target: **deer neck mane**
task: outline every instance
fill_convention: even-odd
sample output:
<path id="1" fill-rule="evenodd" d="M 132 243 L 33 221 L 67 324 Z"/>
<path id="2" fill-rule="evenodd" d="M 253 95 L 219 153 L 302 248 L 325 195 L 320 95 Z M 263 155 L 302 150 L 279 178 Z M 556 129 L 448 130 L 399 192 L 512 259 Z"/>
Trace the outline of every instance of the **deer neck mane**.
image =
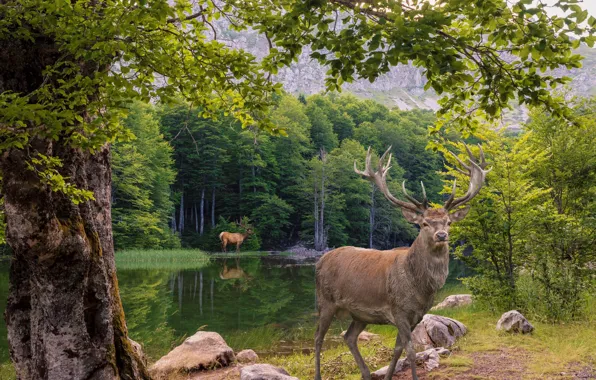
<path id="1" fill-rule="evenodd" d="M 445 244 L 437 246 L 431 243 L 430 244 L 419 234 L 408 251 L 406 261 L 406 269 L 419 286 L 419 289 L 430 295 L 436 293 L 444 284 L 448 275 L 449 261 L 449 246 Z"/>

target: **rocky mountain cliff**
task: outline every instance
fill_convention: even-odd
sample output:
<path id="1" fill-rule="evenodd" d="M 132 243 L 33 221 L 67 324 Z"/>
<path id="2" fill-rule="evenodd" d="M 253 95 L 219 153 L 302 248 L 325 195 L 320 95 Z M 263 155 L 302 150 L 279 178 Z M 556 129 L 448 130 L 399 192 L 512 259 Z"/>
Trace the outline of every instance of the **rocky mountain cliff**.
<path id="1" fill-rule="evenodd" d="M 425 79 L 422 74 L 422 70 L 408 65 L 399 65 L 372 83 L 367 80 L 358 80 L 353 83 L 344 85 L 343 89 L 360 97 L 373 99 L 382 103 L 389 107 L 397 107 L 402 110 L 407 110 L 417 108 L 436 110 L 438 106 L 437 101 L 438 97 L 433 91 L 424 91 Z M 283 83 L 285 90 L 294 94 L 304 94 L 308 95 L 324 91 L 324 80 L 326 69 L 309 57 L 311 49 L 304 49 L 298 61 L 288 68 L 281 69 L 279 73 L 274 79 L 279 82 Z M 587 96 L 596 95 L 596 49 L 581 47 L 578 52 L 586 57 L 583 68 L 571 70 L 559 69 L 554 74 L 570 76 L 573 80 L 569 86 L 576 95 Z M 263 57 L 268 51 L 268 42 L 264 37 L 252 32 L 238 32 L 223 28 L 219 34 L 225 42 L 234 47 L 246 49 L 259 58 Z M 527 113 L 522 110 L 518 110 L 505 117 L 514 129 L 524 119 Z"/>

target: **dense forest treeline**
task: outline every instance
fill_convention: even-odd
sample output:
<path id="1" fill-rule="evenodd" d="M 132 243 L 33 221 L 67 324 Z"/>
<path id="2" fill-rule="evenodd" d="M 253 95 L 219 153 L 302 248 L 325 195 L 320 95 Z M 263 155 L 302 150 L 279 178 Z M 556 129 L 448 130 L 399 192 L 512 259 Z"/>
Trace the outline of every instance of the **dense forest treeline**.
<path id="1" fill-rule="evenodd" d="M 115 143 L 113 150 L 112 218 L 115 243 L 118 249 L 192 247 L 213 251 L 220 250 L 218 236 L 221 231 L 239 231 L 238 221 L 252 226 L 256 232 L 243 244 L 243 250 L 280 249 L 300 241 L 317 249 L 345 245 L 388 248 L 411 242 L 418 232 L 371 185 L 353 172 L 354 161 L 362 168 L 368 145 L 377 155 L 390 146 L 394 158 L 388 181 L 393 194 L 400 197 L 402 180 L 413 195 L 420 196 L 419 180 L 423 180 L 430 200 L 438 205 L 449 191 L 454 177 L 458 178 L 459 192 L 467 187 L 466 179 L 452 169 L 453 160 L 429 149 L 428 128 L 435 122 L 432 112 L 391 110 L 373 101 L 332 94 L 301 97 L 281 95 L 269 117 L 283 133 L 277 136 L 246 128 L 224 115 L 218 120 L 200 118 L 200 111 L 182 103 L 171 105 L 131 104 L 129 116 L 122 122 L 136 135 L 133 141 Z M 452 227 L 452 240 L 458 243 L 454 253 L 476 274 L 464 280 L 478 301 L 496 310 L 519 309 L 538 319 L 554 321 L 584 318 L 589 307 L 587 294 L 595 292 L 594 274 L 596 227 L 596 99 L 573 100 L 575 125 L 552 116 L 540 109 L 532 110 L 521 134 L 512 135 L 486 125 L 475 132 L 467 142 L 481 141 L 492 168 L 483 190 L 472 202 L 469 217 Z M 442 135 L 440 145 L 456 152 L 464 152 L 458 137 Z"/>
<path id="2" fill-rule="evenodd" d="M 134 104 L 125 123 L 136 136 L 134 141 L 116 144 L 113 153 L 113 211 L 114 235 L 117 248 L 151 248 L 181 246 L 219 250 L 218 233 L 224 230 L 239 230 L 235 222 L 243 219 L 251 223 L 256 232 L 244 245 L 244 249 L 278 249 L 300 241 L 320 249 L 348 244 L 386 248 L 410 242 L 415 236 L 415 229 L 402 218 L 369 183 L 353 173 L 354 160 L 362 164 L 369 146 L 376 152 L 382 152 L 391 145 L 395 158 L 388 182 L 397 189 L 403 180 L 414 195 L 420 193 L 419 181 L 423 180 L 432 200 L 438 199 L 442 184 L 439 173 L 444 166 L 440 156 L 426 149 L 428 143 L 427 130 L 434 121 L 432 112 L 420 110 L 404 112 L 393 110 L 373 101 L 333 94 L 306 97 L 280 96 L 270 118 L 284 135 L 274 136 L 252 128 L 242 129 L 238 123 L 224 115 L 217 121 L 200 118 L 200 111 L 185 104 L 154 106 Z"/>
<path id="3" fill-rule="evenodd" d="M 250 223 L 257 232 L 242 246 L 245 250 L 282 248 L 300 241 L 317 249 L 346 245 L 388 248 L 412 242 L 417 229 L 405 221 L 371 184 L 353 172 L 354 161 L 362 168 L 367 146 L 379 155 L 390 145 L 394 158 L 388 182 L 393 194 L 401 197 L 401 184 L 404 179 L 410 192 L 419 197 L 421 179 L 431 202 L 439 203 L 450 190 L 452 178 L 460 176 L 442 154 L 429 150 L 428 128 L 435 121 L 432 112 L 391 110 L 373 101 L 334 95 L 304 97 L 280 96 L 270 118 L 285 134 L 276 137 L 252 128 L 243 129 L 226 116 L 217 121 L 200 118 L 200 111 L 183 104 L 164 106 L 134 105 L 125 122 L 137 137 L 136 141 L 117 144 L 114 149 L 113 217 L 115 242 L 118 248 L 196 247 L 213 251 L 219 249 L 218 234 L 224 230 L 240 231 L 236 222 Z M 464 280 L 478 300 L 497 310 L 519 309 L 546 320 L 569 320 L 584 316 L 586 292 L 594 292 L 593 266 L 596 259 L 594 244 L 596 237 L 596 130 L 594 98 L 574 100 L 575 125 L 556 118 L 540 109 L 533 110 L 522 134 L 510 135 L 487 125 L 477 130 L 468 142 L 481 141 L 492 169 L 481 193 L 473 200 L 470 215 L 452 229 L 452 240 L 460 243 L 454 253 L 477 274 Z M 442 136 L 441 145 L 457 152 L 464 151 L 456 136 Z M 458 178 L 459 192 L 467 188 L 466 178 Z"/>

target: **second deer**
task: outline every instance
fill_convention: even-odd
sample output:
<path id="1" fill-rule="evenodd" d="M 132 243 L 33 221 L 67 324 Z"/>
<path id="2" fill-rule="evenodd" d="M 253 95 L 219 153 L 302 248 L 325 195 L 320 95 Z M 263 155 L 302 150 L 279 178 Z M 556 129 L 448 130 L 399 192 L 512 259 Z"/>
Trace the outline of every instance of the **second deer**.
<path id="1" fill-rule="evenodd" d="M 219 236 L 222 246 L 222 250 L 227 253 L 227 244 L 236 244 L 236 252 L 239 252 L 240 246 L 244 241 L 247 237 L 253 234 L 252 228 L 248 227 L 244 224 L 240 222 L 239 226 L 245 229 L 245 233 L 233 233 L 225 231 L 220 233 Z"/>
<path id="2" fill-rule="evenodd" d="M 442 208 L 434 209 L 430 208 L 422 182 L 423 201 L 418 201 L 406 192 L 405 183 L 402 183 L 403 194 L 410 202 L 405 202 L 394 197 L 387 187 L 386 178 L 391 162 L 391 154 L 384 165 L 384 161 L 391 148 L 386 151 L 380 159 L 376 171 L 372 168 L 370 147 L 367 154 L 365 171 L 359 171 L 354 163 L 354 170 L 375 184 L 392 205 L 400 209 L 407 220 L 420 226 L 419 234 L 409 249 L 396 249 L 385 251 L 352 247 L 342 247 L 326 253 L 316 265 L 316 290 L 319 318 L 315 339 L 315 379 L 320 380 L 320 353 L 324 337 L 335 315 L 350 316 L 352 321 L 344 338 L 365 380 L 371 380 L 371 374 L 357 347 L 358 336 L 368 324 L 390 324 L 399 328 L 392 359 L 384 380 L 391 379 L 398 359 L 405 348 L 411 365 L 412 379 L 417 380 L 415 360 L 416 356 L 411 340 L 411 332 L 431 307 L 436 293 L 444 284 L 448 275 L 449 257 L 449 225 L 464 218 L 470 208 L 459 208 L 476 196 L 480 190 L 488 172 L 483 152 L 480 147 L 480 158 L 478 162 L 466 145 L 471 164 L 466 165 L 454 155 L 470 179 L 469 188 L 464 196 L 455 198 L 456 185 L 454 181 L 452 194 Z"/>

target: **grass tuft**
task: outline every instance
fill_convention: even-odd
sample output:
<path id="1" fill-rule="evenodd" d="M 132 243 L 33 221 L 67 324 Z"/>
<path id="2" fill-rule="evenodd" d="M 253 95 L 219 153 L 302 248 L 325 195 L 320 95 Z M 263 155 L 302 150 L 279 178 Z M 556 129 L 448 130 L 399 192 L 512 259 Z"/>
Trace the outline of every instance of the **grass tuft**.
<path id="1" fill-rule="evenodd" d="M 164 269 L 168 270 L 187 269 L 198 269 L 204 267 L 209 263 L 210 255 L 200 250 L 192 249 L 150 250 L 142 250 L 127 250 L 117 251 L 115 255 L 116 265 L 118 269 Z"/>

